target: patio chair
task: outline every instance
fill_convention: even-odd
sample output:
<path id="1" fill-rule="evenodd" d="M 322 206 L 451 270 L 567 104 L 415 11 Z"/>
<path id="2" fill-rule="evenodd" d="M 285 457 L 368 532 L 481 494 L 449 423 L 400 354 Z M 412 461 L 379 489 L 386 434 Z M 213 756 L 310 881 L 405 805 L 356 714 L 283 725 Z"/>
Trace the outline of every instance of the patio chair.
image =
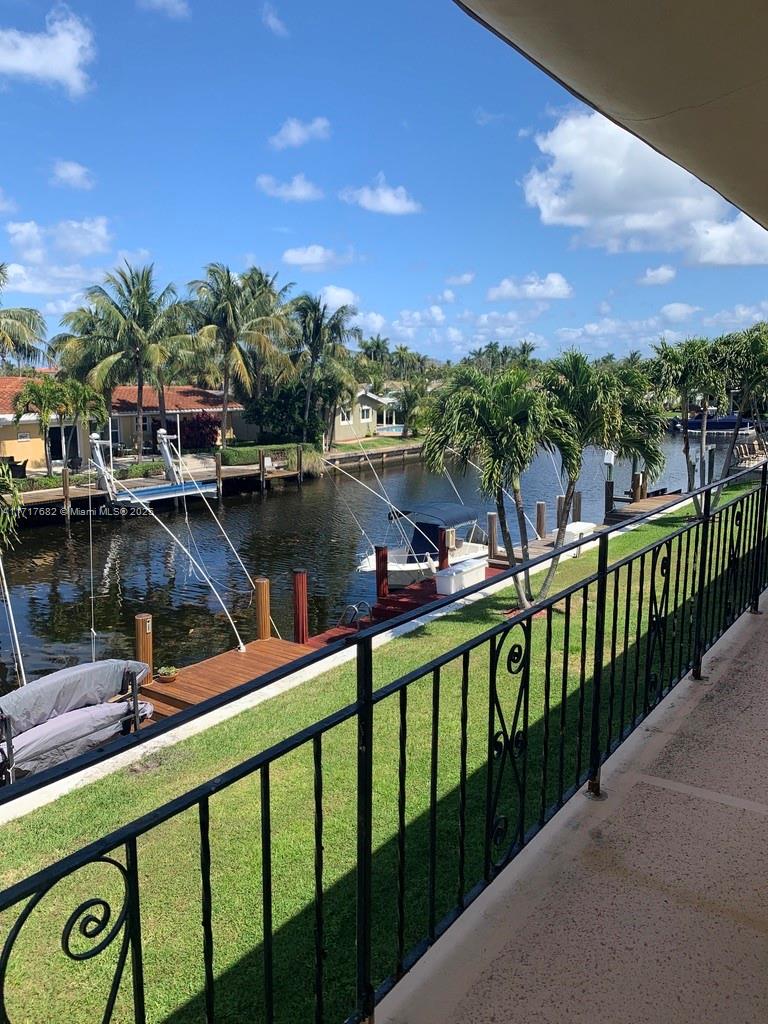
<path id="1" fill-rule="evenodd" d="M 13 479 L 25 479 L 27 476 L 26 468 L 29 460 L 25 460 L 22 462 L 17 462 L 14 460 L 8 463 L 10 474 Z"/>

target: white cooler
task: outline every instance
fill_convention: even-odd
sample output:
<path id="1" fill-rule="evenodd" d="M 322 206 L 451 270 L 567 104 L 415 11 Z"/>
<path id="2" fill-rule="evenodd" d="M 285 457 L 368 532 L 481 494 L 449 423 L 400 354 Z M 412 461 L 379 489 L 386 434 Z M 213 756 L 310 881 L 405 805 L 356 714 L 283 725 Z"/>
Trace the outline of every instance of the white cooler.
<path id="1" fill-rule="evenodd" d="M 445 569 L 439 570 L 435 575 L 437 593 L 442 596 L 452 595 L 485 579 L 486 569 L 488 562 L 487 557 L 479 557 L 458 562 Z"/>

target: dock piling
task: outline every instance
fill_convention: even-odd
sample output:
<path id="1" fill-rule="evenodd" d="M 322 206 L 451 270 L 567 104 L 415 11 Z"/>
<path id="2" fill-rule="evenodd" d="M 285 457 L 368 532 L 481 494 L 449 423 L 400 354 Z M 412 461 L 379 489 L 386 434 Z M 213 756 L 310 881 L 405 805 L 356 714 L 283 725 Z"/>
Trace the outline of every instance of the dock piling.
<path id="1" fill-rule="evenodd" d="M 441 570 L 449 568 L 449 557 L 447 539 L 447 532 L 445 528 L 438 529 L 438 569 Z"/>
<path id="2" fill-rule="evenodd" d="M 559 528 L 562 523 L 564 510 L 565 496 L 563 495 L 557 495 L 557 527 Z"/>
<path id="3" fill-rule="evenodd" d="M 302 444 L 298 444 L 296 453 L 297 465 L 297 484 L 301 487 L 303 483 L 303 448 Z"/>
<path id="4" fill-rule="evenodd" d="M 546 536 L 547 531 L 546 516 L 546 502 L 542 501 L 538 501 L 536 504 L 536 532 L 541 540 Z"/>
<path id="5" fill-rule="evenodd" d="M 266 487 L 266 473 L 265 454 L 263 448 L 259 450 L 259 469 L 260 491 L 264 494 Z"/>
<path id="6" fill-rule="evenodd" d="M 632 502 L 636 502 L 640 500 L 642 487 L 642 474 L 638 472 L 632 474 L 631 491 L 631 496 Z"/>
<path id="7" fill-rule="evenodd" d="M 148 665 L 150 670 L 150 675 L 154 673 L 153 654 L 153 628 L 152 615 L 148 613 L 137 613 L 135 617 L 135 649 L 136 659 Z"/>
<path id="8" fill-rule="evenodd" d="M 376 587 L 376 596 L 378 601 L 388 598 L 389 593 L 388 582 L 388 550 L 387 546 L 375 546 Z"/>
<path id="9" fill-rule="evenodd" d="M 582 492 L 578 491 L 575 491 L 573 496 L 572 513 L 572 519 L 574 522 L 578 522 L 582 521 Z"/>
<path id="10" fill-rule="evenodd" d="M 271 637 L 270 589 L 269 578 L 259 577 L 254 581 L 255 589 L 255 600 L 257 640 L 265 640 Z"/>
<path id="11" fill-rule="evenodd" d="M 498 555 L 497 544 L 497 536 L 498 538 L 497 528 L 498 514 L 495 512 L 489 512 L 487 516 L 488 554 L 489 560 L 495 559 Z"/>
<path id="12" fill-rule="evenodd" d="M 222 479 L 222 455 L 220 450 L 215 453 L 215 469 L 217 489 L 219 498 L 223 496 Z"/>
<path id="13" fill-rule="evenodd" d="M 294 642 L 298 644 L 307 644 L 309 637 L 308 606 L 308 586 L 306 570 L 299 568 L 293 570 L 293 599 L 294 621 Z"/>

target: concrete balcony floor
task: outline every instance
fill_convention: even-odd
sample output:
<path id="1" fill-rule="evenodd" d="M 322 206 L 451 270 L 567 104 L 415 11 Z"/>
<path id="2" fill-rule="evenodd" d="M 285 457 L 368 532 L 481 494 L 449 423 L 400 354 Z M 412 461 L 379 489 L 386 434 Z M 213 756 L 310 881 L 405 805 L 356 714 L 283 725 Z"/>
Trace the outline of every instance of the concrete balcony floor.
<path id="1" fill-rule="evenodd" d="M 497 879 L 376 1010 L 376 1024 L 594 1024 L 749 1024 L 768 1021 L 768 615 L 746 614 L 712 650 L 705 661 L 703 681 L 684 680 L 603 769 L 604 800 L 592 802 L 579 794 Z"/>

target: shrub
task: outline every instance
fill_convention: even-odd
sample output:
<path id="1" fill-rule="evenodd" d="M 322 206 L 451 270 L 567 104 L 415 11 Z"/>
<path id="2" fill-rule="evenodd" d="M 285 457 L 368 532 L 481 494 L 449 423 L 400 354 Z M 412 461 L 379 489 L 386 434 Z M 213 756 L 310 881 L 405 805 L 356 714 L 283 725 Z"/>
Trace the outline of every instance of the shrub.
<path id="1" fill-rule="evenodd" d="M 180 420 L 182 449 L 188 451 L 193 450 L 197 451 L 214 448 L 220 436 L 221 420 L 208 412 L 202 411 L 191 417 Z"/>
<path id="2" fill-rule="evenodd" d="M 296 444 L 275 444 L 271 445 L 241 445 L 234 447 L 229 446 L 221 452 L 223 466 L 238 466 L 255 465 L 259 463 L 259 455 L 262 450 L 265 455 L 272 457 L 273 461 L 279 460 L 286 462 L 288 468 L 296 468 Z M 305 453 L 303 463 L 306 470 L 317 450 L 315 445 L 307 443 L 302 446 Z"/>

